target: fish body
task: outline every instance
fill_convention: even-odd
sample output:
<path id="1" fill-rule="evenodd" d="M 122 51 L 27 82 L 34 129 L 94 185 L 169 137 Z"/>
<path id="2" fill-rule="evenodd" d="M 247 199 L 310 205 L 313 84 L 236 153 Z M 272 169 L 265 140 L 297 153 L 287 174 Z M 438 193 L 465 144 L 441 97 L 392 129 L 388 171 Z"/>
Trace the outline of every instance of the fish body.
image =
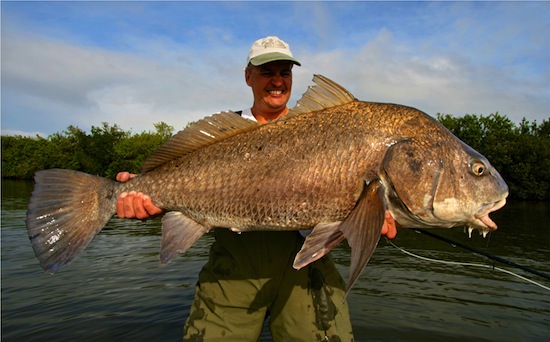
<path id="1" fill-rule="evenodd" d="M 180 132 L 162 146 L 145 162 L 143 172 L 125 184 L 75 171 L 52 169 L 38 172 L 27 216 L 28 232 L 36 254 L 45 270 L 54 272 L 78 256 L 115 213 L 116 200 L 122 192 L 134 190 L 148 194 L 156 205 L 167 211 L 162 221 L 161 262 L 166 263 L 189 247 L 205 233 L 214 228 L 225 228 L 240 232 L 259 230 L 292 230 L 313 229 L 293 263 L 297 270 L 320 258 L 346 238 L 352 249 L 351 273 L 348 287 L 352 286 L 376 248 L 387 208 L 401 228 L 420 228 L 466 226 L 485 232 L 498 228 L 488 215 L 504 205 L 509 188 L 487 159 L 461 141 L 434 119 L 419 110 L 401 105 L 359 101 L 342 87 L 322 76 L 315 75 L 315 83 L 286 117 L 263 125 L 243 118 L 232 112 L 215 114 Z"/>

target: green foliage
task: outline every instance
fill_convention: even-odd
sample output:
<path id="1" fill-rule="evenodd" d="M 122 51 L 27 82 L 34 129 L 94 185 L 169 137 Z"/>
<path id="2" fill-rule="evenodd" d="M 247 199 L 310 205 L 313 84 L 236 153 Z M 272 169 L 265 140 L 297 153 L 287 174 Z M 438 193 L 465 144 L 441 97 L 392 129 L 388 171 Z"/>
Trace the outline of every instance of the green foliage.
<path id="1" fill-rule="evenodd" d="M 38 155 L 37 151 L 42 150 L 44 139 L 39 137 L 34 138 L 19 136 L 1 136 L 2 152 L 2 176 L 18 176 L 13 178 L 29 179 L 33 176 L 35 171 L 45 168 L 42 157 Z"/>
<path id="2" fill-rule="evenodd" d="M 60 168 L 77 170 L 92 174 L 114 178 L 118 172 L 123 171 L 138 173 L 145 158 L 149 155 L 172 135 L 173 127 L 162 122 L 154 125 L 156 132 L 143 132 L 139 134 L 134 134 L 121 130 L 118 125 L 110 126 L 107 122 L 98 127 L 93 126 L 89 134 L 77 127 L 71 126 L 61 133 L 56 133 L 45 138 L 40 137 L 6 136 L 1 136 L 2 150 L 2 177 L 16 179 L 31 179 L 36 171 L 51 168 Z"/>
<path id="3" fill-rule="evenodd" d="M 457 118 L 447 115 L 438 114 L 438 120 L 460 139 L 484 155 L 500 173 L 509 186 L 511 198 L 523 199 L 546 200 L 550 199 L 550 121 L 544 120 L 540 125 L 535 121 L 531 123 L 524 118 L 518 127 L 506 117 L 497 113 L 487 116 L 467 115 Z"/>
<path id="4" fill-rule="evenodd" d="M 133 173 L 139 173 L 146 158 L 153 153 L 155 149 L 168 139 L 164 135 L 147 133 L 144 132 L 140 134 L 131 136 L 126 139 L 119 141 L 114 147 L 114 154 L 118 158 L 110 163 L 106 173 L 108 177 L 114 178 L 117 173 L 124 170 Z"/>

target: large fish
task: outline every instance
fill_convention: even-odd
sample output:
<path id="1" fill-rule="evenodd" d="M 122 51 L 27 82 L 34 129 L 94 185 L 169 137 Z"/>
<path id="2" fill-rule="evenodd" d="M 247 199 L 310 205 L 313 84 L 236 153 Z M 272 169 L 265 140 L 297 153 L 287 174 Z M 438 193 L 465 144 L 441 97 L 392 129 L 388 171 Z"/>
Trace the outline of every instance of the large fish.
<path id="1" fill-rule="evenodd" d="M 232 112 L 215 114 L 180 132 L 162 146 L 145 162 L 142 174 L 124 183 L 71 170 L 52 169 L 37 172 L 27 215 L 28 232 L 35 252 L 44 270 L 54 272 L 77 257 L 114 215 L 117 197 L 124 191 L 141 191 L 149 195 L 155 204 L 167 211 L 162 220 L 161 262 L 165 264 L 179 253 L 185 251 L 198 239 L 212 228 L 225 228 L 240 232 L 256 230 L 311 230 L 293 264 L 298 269 L 320 258 L 346 238 L 352 249 L 349 290 L 366 265 L 378 242 L 387 208 L 401 227 L 423 228 L 465 226 L 487 232 L 498 228 L 488 215 L 504 205 L 508 194 L 507 185 L 486 158 L 459 140 L 433 118 L 416 109 L 400 105 L 359 101 L 339 85 L 317 74 L 313 79 L 315 83 L 285 118 L 264 125 L 245 119 Z"/>

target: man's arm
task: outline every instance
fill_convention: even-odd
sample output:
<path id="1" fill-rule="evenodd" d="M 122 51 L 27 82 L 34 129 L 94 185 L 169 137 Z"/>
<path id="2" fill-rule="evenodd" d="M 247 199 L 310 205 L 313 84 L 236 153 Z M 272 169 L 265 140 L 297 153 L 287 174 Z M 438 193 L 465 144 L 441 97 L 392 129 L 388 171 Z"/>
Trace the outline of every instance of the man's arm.
<path id="1" fill-rule="evenodd" d="M 128 193 L 124 192 L 119 197 L 116 204 L 116 208 L 117 216 L 121 218 L 129 218 L 146 219 L 163 213 L 163 210 L 155 206 L 147 195 L 140 192 L 132 191 Z M 391 239 L 395 238 L 397 233 L 396 223 L 389 211 L 386 211 L 384 224 L 382 228 L 381 234 Z M 125 182 L 137 175 L 126 172 L 121 172 L 116 175 L 116 180 L 120 182 Z"/>

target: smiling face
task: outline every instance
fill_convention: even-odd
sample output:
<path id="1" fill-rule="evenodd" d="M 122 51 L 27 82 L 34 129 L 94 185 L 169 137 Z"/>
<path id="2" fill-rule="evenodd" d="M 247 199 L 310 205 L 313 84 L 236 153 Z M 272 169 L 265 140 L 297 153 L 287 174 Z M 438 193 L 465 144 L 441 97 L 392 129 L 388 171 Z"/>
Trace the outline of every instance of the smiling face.
<path id="1" fill-rule="evenodd" d="M 287 103 L 290 99 L 292 86 L 292 69 L 293 63 L 289 61 L 276 61 L 257 66 L 249 65 L 245 70 L 245 78 L 246 82 L 252 89 L 254 97 L 254 102 L 252 108 L 252 112 L 258 121 L 262 123 L 279 118 L 288 112 Z"/>

